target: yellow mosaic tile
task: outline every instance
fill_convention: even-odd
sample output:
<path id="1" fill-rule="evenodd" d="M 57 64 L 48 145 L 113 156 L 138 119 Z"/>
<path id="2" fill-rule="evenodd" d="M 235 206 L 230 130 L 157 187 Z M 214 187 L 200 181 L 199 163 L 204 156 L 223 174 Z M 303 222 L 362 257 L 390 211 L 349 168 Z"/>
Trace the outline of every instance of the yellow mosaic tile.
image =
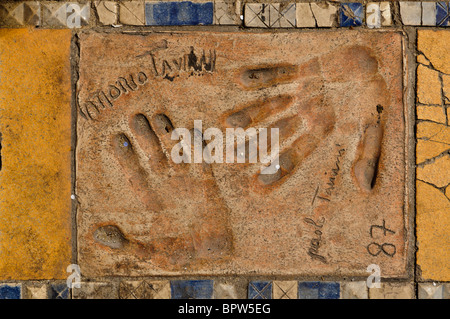
<path id="1" fill-rule="evenodd" d="M 424 139 L 422 140 L 432 141 L 445 144 L 450 145 L 450 127 L 448 126 L 431 122 L 418 122 L 417 127 L 416 135 L 418 139 Z"/>
<path id="2" fill-rule="evenodd" d="M 430 63 L 426 58 L 424 55 L 420 54 L 418 55 L 417 56 L 417 62 L 424 65 L 429 66 L 430 64 Z"/>
<path id="3" fill-rule="evenodd" d="M 426 58 L 430 61 L 434 68 L 446 74 L 450 74 L 450 64 L 448 61 L 449 52 L 448 48 L 448 44 L 450 40 L 450 32 L 441 30 L 437 31 L 431 30 L 418 30 L 418 38 L 417 49 L 424 54 Z"/>
<path id="4" fill-rule="evenodd" d="M 67 277 L 66 268 L 71 262 L 71 186 L 71 157 L 70 58 L 71 30 L 0 29 L 0 131 L 2 135 L 1 148 L 2 167 L 0 173 L 1 186 L 0 191 L 0 280 L 9 279 L 62 279 Z"/>
<path id="5" fill-rule="evenodd" d="M 450 149 L 450 145 L 448 145 L 441 143 L 419 139 L 418 141 L 417 139 L 416 154 L 416 163 L 422 163 L 427 160 L 429 160 L 437 156 Z"/>
<path id="6" fill-rule="evenodd" d="M 424 104 L 441 104 L 441 90 L 439 77 L 439 73 L 432 69 L 419 64 L 417 71 L 417 92 L 418 102 Z"/>
<path id="7" fill-rule="evenodd" d="M 417 107 L 417 118 L 421 120 L 427 120 L 439 123 L 446 124 L 446 113 L 444 109 L 440 106 L 432 106 L 420 105 L 418 106 Z"/>
<path id="8" fill-rule="evenodd" d="M 417 168 L 417 179 L 431 184 L 439 188 L 447 186 L 450 182 L 450 156 L 447 152 L 447 154 L 441 157 L 437 158 L 434 162 Z"/>
<path id="9" fill-rule="evenodd" d="M 418 248 L 417 257 L 417 264 L 419 265 L 422 279 L 444 281 L 450 280 L 450 265 L 448 261 L 450 260 L 450 238 L 448 231 L 450 228 L 450 201 L 443 193 L 434 187 L 418 180 L 416 184 L 417 208 L 417 244 Z"/>
<path id="10" fill-rule="evenodd" d="M 450 132 L 447 107 L 449 90 L 450 54 L 448 47 L 450 40 L 450 31 L 418 30 L 418 49 L 425 56 L 420 58 L 421 61 L 428 60 L 430 66 L 419 65 L 417 75 L 417 95 L 419 103 L 439 105 L 434 109 L 428 109 L 423 106 L 417 106 L 418 119 L 430 120 L 417 123 L 417 134 L 418 142 L 416 151 L 417 157 L 417 163 L 421 163 L 416 169 L 416 203 L 417 247 L 417 263 L 421 279 L 445 281 L 450 280 L 450 213 L 450 202 L 448 188 L 450 181 Z M 442 112 L 434 112 L 440 108 Z"/>

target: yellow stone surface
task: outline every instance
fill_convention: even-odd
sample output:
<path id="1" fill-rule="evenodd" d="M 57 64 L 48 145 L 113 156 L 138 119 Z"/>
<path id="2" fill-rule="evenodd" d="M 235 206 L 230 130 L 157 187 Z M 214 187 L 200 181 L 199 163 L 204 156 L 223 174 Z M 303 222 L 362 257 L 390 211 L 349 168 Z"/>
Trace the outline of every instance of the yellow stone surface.
<path id="1" fill-rule="evenodd" d="M 439 77 L 439 73 L 436 71 L 422 65 L 419 65 L 417 69 L 417 92 L 418 102 L 424 104 L 441 104 L 441 87 Z"/>
<path id="2" fill-rule="evenodd" d="M 71 30 L 0 29 L 0 131 L 2 135 L 1 148 L 2 167 L 0 173 L 0 280 L 11 279 L 67 279 L 66 267 L 71 263 L 71 162 L 70 53 Z"/>
<path id="3" fill-rule="evenodd" d="M 421 180 L 434 185 L 440 188 L 445 186 L 450 183 L 450 155 L 447 155 L 436 159 L 433 163 L 427 164 L 422 167 L 417 167 L 416 173 L 417 175 L 417 179 Z"/>
<path id="4" fill-rule="evenodd" d="M 450 154 L 435 159 L 432 163 L 417 167 L 416 174 L 417 179 L 416 186 L 416 210 L 417 244 L 418 248 L 417 255 L 417 262 L 421 278 L 425 280 L 450 281 L 450 200 L 448 196 L 448 187 L 443 192 L 442 188 L 450 184 Z M 449 103 L 450 89 L 450 52 L 448 48 L 450 41 L 450 31 L 444 30 L 419 30 L 417 47 L 430 62 L 431 69 L 419 64 L 417 75 L 417 99 L 420 103 L 441 105 Z M 441 154 L 450 148 L 450 129 L 448 117 L 444 122 L 440 116 L 433 119 L 429 109 L 425 110 L 418 106 L 417 111 L 418 118 L 426 116 L 430 120 L 443 123 L 442 124 L 425 121 L 417 123 L 417 134 L 418 142 L 416 151 L 418 163 Z M 441 75 L 442 83 L 439 79 L 439 74 Z M 438 76 L 438 80 L 436 84 L 436 76 Z M 444 94 L 441 96 L 441 88 Z"/>
<path id="5" fill-rule="evenodd" d="M 436 122 L 444 124 L 446 123 L 446 113 L 442 107 L 440 106 L 430 106 L 418 105 L 417 108 L 417 118 L 423 120 L 427 120 Z"/>
<path id="6" fill-rule="evenodd" d="M 450 43 L 450 32 L 446 30 L 440 30 L 436 31 L 432 30 L 418 30 L 418 50 L 421 51 L 437 70 L 450 75 L 450 64 L 449 62 L 450 52 L 448 48 L 448 44 Z"/>
<path id="7" fill-rule="evenodd" d="M 435 157 L 439 155 L 445 151 L 450 150 L 450 145 L 448 145 L 441 143 L 430 141 L 423 140 L 419 139 L 418 141 L 417 139 L 416 154 L 416 163 L 421 163 L 427 160 Z"/>
<path id="8" fill-rule="evenodd" d="M 417 214 L 416 218 L 417 228 L 417 243 L 418 247 L 417 256 L 417 263 L 421 271 L 421 279 L 430 280 L 446 281 L 450 280 L 450 238 L 449 234 L 450 224 L 450 200 L 446 198 L 442 192 L 432 186 L 417 180 L 416 187 Z"/>
<path id="9" fill-rule="evenodd" d="M 427 140 L 450 145 L 450 127 L 445 125 L 429 122 L 424 122 L 417 123 L 417 138 L 424 139 L 422 140 Z"/>
<path id="10" fill-rule="evenodd" d="M 428 66 L 430 63 L 426 58 L 424 55 L 420 54 L 417 57 L 417 62 Z"/>
<path id="11" fill-rule="evenodd" d="M 443 86 L 443 90 L 445 98 L 444 104 L 450 104 L 450 75 L 443 75 L 442 78 Z"/>
<path id="12" fill-rule="evenodd" d="M 417 209 L 420 210 L 420 214 L 427 213 L 432 213 L 436 211 L 448 209 L 450 208 L 450 204 L 448 200 L 444 195 L 444 194 L 434 187 L 428 184 L 421 181 L 417 181 L 416 188 L 416 193 L 418 196 L 417 203 Z"/>

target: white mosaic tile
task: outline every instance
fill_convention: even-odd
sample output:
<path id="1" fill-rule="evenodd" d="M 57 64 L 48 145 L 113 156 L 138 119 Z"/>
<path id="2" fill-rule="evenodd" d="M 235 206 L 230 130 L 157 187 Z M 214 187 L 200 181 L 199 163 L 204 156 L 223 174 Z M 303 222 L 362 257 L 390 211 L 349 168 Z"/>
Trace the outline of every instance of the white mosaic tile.
<path id="1" fill-rule="evenodd" d="M 217 281 L 214 285 L 214 298 L 217 299 L 238 299 L 238 295 L 236 289 L 236 288 L 233 284 L 223 283 L 217 283 Z"/>
<path id="2" fill-rule="evenodd" d="M 29 299 L 47 299 L 48 297 L 48 285 L 44 284 L 38 285 L 39 284 L 35 284 L 32 286 L 27 286 L 26 289 L 26 298 Z"/>
<path id="3" fill-rule="evenodd" d="M 24 1 L 26 2 L 14 3 L 9 2 L 5 3 L 0 3 L 0 26 L 19 26 L 32 25 L 36 26 L 40 25 L 40 3 L 37 1 Z"/>
<path id="4" fill-rule="evenodd" d="M 366 23 L 369 28 L 379 28 L 382 26 L 390 26 L 392 23 L 391 11 L 389 2 L 369 2 L 366 7 Z"/>
<path id="5" fill-rule="evenodd" d="M 435 26 L 436 24 L 436 3 L 434 2 L 422 2 L 422 25 L 427 26 Z"/>
<path id="6" fill-rule="evenodd" d="M 81 282 L 79 288 L 72 288 L 72 298 L 75 299 L 118 299 L 118 288 L 116 283 L 110 282 Z"/>
<path id="7" fill-rule="evenodd" d="M 281 4 L 280 3 L 268 4 L 251 3 L 245 5 L 244 16 L 244 20 L 245 26 L 249 27 L 272 28 L 286 28 L 295 27 L 296 23 L 295 22 L 296 16 L 295 3 L 291 3 Z"/>
<path id="8" fill-rule="evenodd" d="M 382 283 L 380 288 L 369 288 L 369 299 L 415 299 L 414 283 Z"/>
<path id="9" fill-rule="evenodd" d="M 274 281 L 273 284 L 273 299 L 297 299 L 298 295 L 298 282 L 296 281 Z"/>
<path id="10" fill-rule="evenodd" d="M 335 23 L 337 16 L 338 7 L 334 4 L 330 2 L 320 2 L 318 3 L 311 3 L 311 8 L 316 22 L 318 27 L 332 27 Z"/>
<path id="11" fill-rule="evenodd" d="M 113 1 L 95 1 L 95 6 L 97 14 L 99 18 L 99 22 L 103 24 L 104 25 L 109 25 L 116 24 L 117 22 L 118 10 L 117 3 Z"/>
<path id="12" fill-rule="evenodd" d="M 53 27 L 80 28 L 80 27 L 89 25 L 90 15 L 90 3 L 66 2 L 68 3 L 53 3 L 55 2 L 48 3 L 42 2 L 41 4 L 43 20 L 43 25 Z"/>
<path id="13" fill-rule="evenodd" d="M 120 282 L 119 291 L 119 298 L 122 299 L 170 299 L 171 292 L 170 289 L 170 282 L 167 280 L 157 281 L 139 280 L 134 281 L 124 281 Z"/>
<path id="14" fill-rule="evenodd" d="M 418 298 L 421 299 L 443 299 L 444 291 L 444 287 L 442 284 L 430 283 L 419 283 L 418 288 Z"/>
<path id="15" fill-rule="evenodd" d="M 357 282 L 347 282 L 341 283 L 341 299 L 368 299 L 368 289 L 366 281 L 359 281 Z"/>
<path id="16" fill-rule="evenodd" d="M 219 25 L 234 25 L 238 24 L 236 17 L 234 5 L 234 2 L 216 1 L 214 3 L 214 24 Z"/>
<path id="17" fill-rule="evenodd" d="M 119 1 L 119 15 L 120 23 L 127 25 L 145 25 L 145 2 L 142 0 L 137 1 Z"/>
<path id="18" fill-rule="evenodd" d="M 384 26 L 388 26 L 392 25 L 392 18 L 391 7 L 389 2 L 380 2 L 381 20 L 381 25 Z"/>
<path id="19" fill-rule="evenodd" d="M 422 7 L 421 2 L 400 2 L 400 11 L 402 23 L 405 25 L 421 25 L 421 19 Z"/>
<path id="20" fill-rule="evenodd" d="M 297 3 L 296 6 L 296 19 L 297 27 L 303 28 L 308 27 L 314 27 L 316 26 L 316 22 L 312 11 L 311 6 L 309 3 Z"/>

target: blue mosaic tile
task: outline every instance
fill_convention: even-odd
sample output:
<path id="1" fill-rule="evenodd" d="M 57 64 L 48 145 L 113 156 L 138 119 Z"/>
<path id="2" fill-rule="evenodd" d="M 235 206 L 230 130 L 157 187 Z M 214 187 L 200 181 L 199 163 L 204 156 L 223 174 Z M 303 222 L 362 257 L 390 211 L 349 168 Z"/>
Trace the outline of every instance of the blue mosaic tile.
<path id="1" fill-rule="evenodd" d="M 212 2 L 200 3 L 193 3 L 189 1 L 184 1 L 182 2 L 161 2 L 155 3 L 151 2 L 145 4 L 145 13 L 146 25 L 163 25 L 167 26 L 174 25 L 211 25 L 213 22 L 214 11 Z"/>
<path id="2" fill-rule="evenodd" d="M 322 282 L 321 284 L 320 282 L 319 295 L 319 299 L 339 299 L 340 295 L 340 285 L 339 283 L 331 282 Z"/>
<path id="3" fill-rule="evenodd" d="M 443 2 L 437 2 L 436 5 L 436 26 L 449 26 L 450 14 L 450 7 L 449 3 Z"/>
<path id="4" fill-rule="evenodd" d="M 70 297 L 70 291 L 66 284 L 52 284 L 50 288 L 49 300 L 50 299 L 69 299 Z"/>
<path id="5" fill-rule="evenodd" d="M 333 282 L 299 282 L 298 289 L 298 299 L 339 299 L 340 295 L 340 284 Z"/>
<path id="6" fill-rule="evenodd" d="M 0 299 L 21 299 L 21 286 L 19 285 L 10 285 L 4 284 L 6 285 L 0 285 Z"/>
<path id="7" fill-rule="evenodd" d="M 339 14 L 340 20 L 340 27 L 360 26 L 362 25 L 363 17 L 364 13 L 363 6 L 361 3 L 341 3 L 340 6 Z"/>
<path id="8" fill-rule="evenodd" d="M 212 299 L 213 295 L 213 280 L 174 280 L 170 282 L 172 299 Z"/>
<path id="9" fill-rule="evenodd" d="M 272 282 L 264 281 L 253 281 L 249 283 L 248 292 L 248 299 L 272 299 Z"/>

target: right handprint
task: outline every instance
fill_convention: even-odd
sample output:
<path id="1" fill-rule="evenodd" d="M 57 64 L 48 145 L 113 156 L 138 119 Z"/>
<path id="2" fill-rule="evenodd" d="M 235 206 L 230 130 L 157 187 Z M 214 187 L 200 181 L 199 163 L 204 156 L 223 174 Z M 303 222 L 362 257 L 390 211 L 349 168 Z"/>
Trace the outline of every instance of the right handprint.
<path id="1" fill-rule="evenodd" d="M 336 125 L 336 117 L 333 96 L 338 95 L 346 99 L 355 109 L 367 108 L 368 104 L 374 112 L 360 119 L 363 124 L 361 137 L 353 167 L 354 181 L 362 191 L 370 191 L 375 185 L 377 166 L 380 155 L 383 132 L 382 109 L 389 99 L 386 95 L 386 84 L 378 72 L 378 62 L 369 49 L 362 46 L 351 46 L 309 61 L 299 66 L 290 65 L 252 66 L 238 71 L 236 77 L 243 90 L 262 90 L 280 85 L 288 85 L 292 82 L 296 84 L 291 93 L 268 96 L 237 107 L 222 117 L 222 124 L 228 128 L 241 128 L 260 127 L 267 122 L 269 131 L 274 128 L 278 129 L 279 146 L 278 162 L 274 172 L 271 166 L 257 170 L 245 166 L 252 171 L 248 185 L 252 185 L 261 191 L 273 189 L 284 182 L 297 170 L 302 167 L 303 161 L 313 153 L 332 133 Z M 348 88 L 354 84 L 365 87 L 364 94 L 350 96 Z M 247 152 L 246 159 L 258 156 L 250 151 L 248 138 L 243 149 Z M 265 153 L 271 152 L 272 140 L 268 134 Z"/>

